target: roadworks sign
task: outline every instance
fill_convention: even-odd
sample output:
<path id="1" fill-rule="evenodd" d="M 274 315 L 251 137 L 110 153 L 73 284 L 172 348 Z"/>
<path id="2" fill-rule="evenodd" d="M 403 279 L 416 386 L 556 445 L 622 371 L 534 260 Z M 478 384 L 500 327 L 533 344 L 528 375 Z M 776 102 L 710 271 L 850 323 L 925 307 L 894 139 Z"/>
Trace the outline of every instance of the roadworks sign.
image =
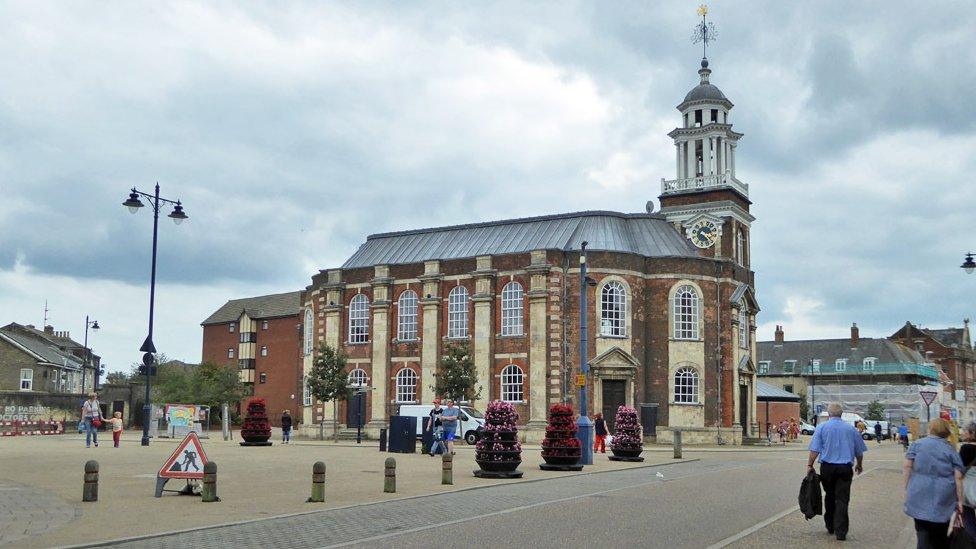
<path id="1" fill-rule="evenodd" d="M 204 466 L 208 460 L 196 432 L 190 432 L 182 441 L 177 448 L 170 456 L 159 471 L 158 477 L 168 479 L 202 479 Z"/>

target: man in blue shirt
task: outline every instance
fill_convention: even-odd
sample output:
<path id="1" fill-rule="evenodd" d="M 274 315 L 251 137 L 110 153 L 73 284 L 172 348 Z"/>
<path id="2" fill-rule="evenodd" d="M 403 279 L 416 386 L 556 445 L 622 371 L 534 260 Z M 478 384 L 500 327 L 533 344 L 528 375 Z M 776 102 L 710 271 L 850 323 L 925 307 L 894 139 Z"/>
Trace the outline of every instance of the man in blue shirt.
<path id="1" fill-rule="evenodd" d="M 839 540 L 845 540 L 849 529 L 848 507 L 852 480 L 855 472 L 860 475 L 863 471 L 863 453 L 868 450 L 858 431 L 842 420 L 843 406 L 838 403 L 830 403 L 827 409 L 829 420 L 817 427 L 809 446 L 808 471 L 814 470 L 814 464 L 818 457 L 821 464 L 820 475 L 825 494 L 824 519 L 827 531 Z"/>

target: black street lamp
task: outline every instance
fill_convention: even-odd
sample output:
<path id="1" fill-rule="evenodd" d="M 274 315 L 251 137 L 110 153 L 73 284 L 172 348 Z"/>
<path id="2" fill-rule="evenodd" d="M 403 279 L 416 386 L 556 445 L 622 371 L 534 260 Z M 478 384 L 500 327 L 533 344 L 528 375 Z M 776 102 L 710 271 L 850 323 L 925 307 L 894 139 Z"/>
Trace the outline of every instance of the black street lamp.
<path id="1" fill-rule="evenodd" d="M 85 355 L 82 371 L 82 383 L 81 385 L 82 393 L 85 393 L 86 389 L 86 375 L 89 365 L 91 357 L 91 352 L 88 343 L 88 338 L 89 328 L 94 331 L 101 329 L 97 320 L 89 320 L 89 316 L 86 314 L 85 325 L 85 335 L 84 339 Z M 98 383 L 97 368 L 96 371 L 93 386 L 93 391 L 97 391 L 98 387 Z"/>
<path id="2" fill-rule="evenodd" d="M 589 371 L 589 366 L 587 349 L 588 337 L 587 312 L 587 286 L 595 286 L 596 282 L 587 276 L 586 250 L 587 242 L 581 242 L 580 259 L 580 372 L 578 381 L 580 397 L 579 408 L 579 417 L 577 423 L 577 438 L 581 444 L 581 456 L 578 464 L 585 465 L 591 465 L 593 461 L 594 426 L 587 413 L 587 379 Z"/>
<path id="3" fill-rule="evenodd" d="M 142 446 L 149 446 L 149 424 L 151 420 L 151 411 L 150 392 L 152 367 L 156 350 L 152 340 L 153 331 L 154 299 L 155 291 L 158 223 L 160 207 L 165 204 L 170 204 L 174 206 L 173 210 L 168 216 L 178 225 L 188 218 L 184 211 L 180 201 L 174 201 L 159 197 L 159 184 L 156 182 L 154 195 L 141 192 L 133 187 L 128 199 L 123 204 L 135 215 L 144 205 L 139 196 L 145 197 L 153 208 L 153 227 L 150 297 L 148 334 L 139 350 L 144 353 L 143 358 L 144 371 L 146 380 L 145 389 L 145 401 L 143 409 L 143 434 L 141 442 Z"/>
<path id="4" fill-rule="evenodd" d="M 966 254 L 964 263 L 960 267 L 965 270 L 966 274 L 972 274 L 976 268 L 976 261 L 974 261 L 974 253 L 970 252 Z"/>

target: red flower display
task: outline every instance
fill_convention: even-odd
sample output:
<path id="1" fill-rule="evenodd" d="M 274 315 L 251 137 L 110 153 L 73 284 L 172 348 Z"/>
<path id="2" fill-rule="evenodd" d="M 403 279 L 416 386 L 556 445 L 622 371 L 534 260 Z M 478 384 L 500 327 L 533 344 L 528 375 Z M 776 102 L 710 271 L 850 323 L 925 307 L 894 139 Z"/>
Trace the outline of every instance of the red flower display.
<path id="1" fill-rule="evenodd" d="M 555 404 L 550 407 L 545 437 L 542 443 L 542 456 L 546 464 L 556 466 L 576 465 L 581 457 L 581 443 L 576 437 L 577 428 L 575 415 L 572 407 L 562 404 Z"/>
<path id="2" fill-rule="evenodd" d="M 256 398 L 250 400 L 247 405 L 246 412 L 246 416 L 241 429 L 241 437 L 245 440 L 240 444 L 245 445 L 272 445 L 269 441 L 271 437 L 271 426 L 266 411 L 266 401 L 262 398 Z"/>
<path id="3" fill-rule="evenodd" d="M 625 406 L 619 406 L 615 418 L 615 429 L 611 449 L 614 456 L 610 458 L 614 460 L 637 461 L 644 461 L 639 456 L 643 448 L 642 428 L 638 420 L 637 412 L 633 407 Z"/>

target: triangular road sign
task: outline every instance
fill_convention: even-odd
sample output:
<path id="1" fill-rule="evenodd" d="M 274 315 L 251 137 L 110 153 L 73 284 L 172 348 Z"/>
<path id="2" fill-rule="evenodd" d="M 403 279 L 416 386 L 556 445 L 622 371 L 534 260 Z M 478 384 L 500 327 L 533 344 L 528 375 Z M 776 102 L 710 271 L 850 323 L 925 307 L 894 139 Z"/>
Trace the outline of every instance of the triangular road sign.
<path id="1" fill-rule="evenodd" d="M 176 478 L 183 479 L 203 479 L 203 466 L 208 460 L 196 432 L 190 432 L 166 461 L 158 473 L 158 477 L 170 479 Z"/>
<path id="2" fill-rule="evenodd" d="M 938 393 L 934 391 L 920 391 L 919 394 L 927 406 L 931 404 L 934 400 Z"/>

